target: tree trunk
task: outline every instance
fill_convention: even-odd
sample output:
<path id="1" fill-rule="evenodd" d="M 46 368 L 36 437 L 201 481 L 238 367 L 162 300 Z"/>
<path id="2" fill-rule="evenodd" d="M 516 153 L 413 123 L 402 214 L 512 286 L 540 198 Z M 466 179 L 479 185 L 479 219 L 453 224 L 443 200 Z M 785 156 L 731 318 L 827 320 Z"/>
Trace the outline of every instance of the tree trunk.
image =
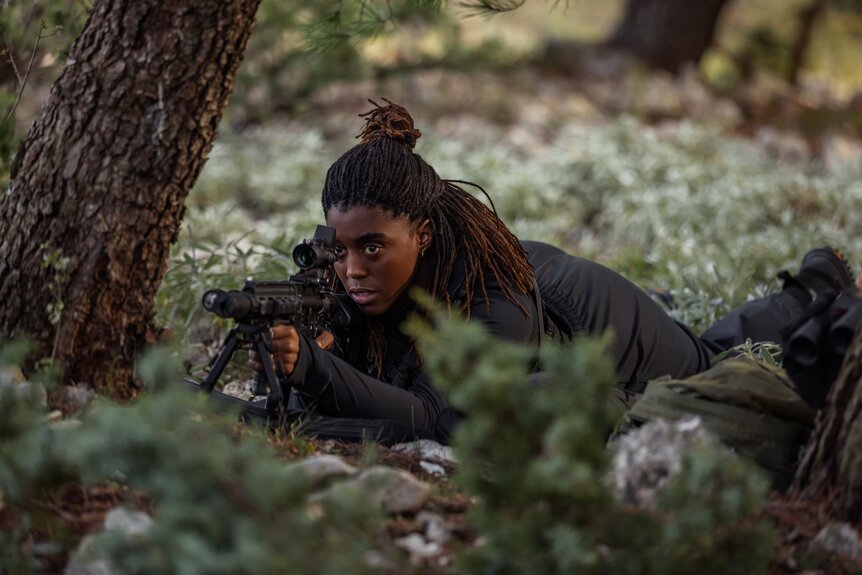
<path id="1" fill-rule="evenodd" d="M 797 86 L 799 79 L 799 75 L 805 62 L 810 46 L 815 25 L 821 16 L 825 13 L 829 0 L 814 0 L 811 4 L 800 11 L 798 18 L 799 29 L 791 50 L 790 62 L 787 79 L 792 86 Z"/>
<path id="2" fill-rule="evenodd" d="M 259 0 L 186 0 L 178 3 L 155 0 L 99 0 L 71 51 L 66 68 L 18 152 L 9 189 L 0 200 L 0 329 L 5 336 L 27 336 L 41 346 L 41 357 L 51 356 L 63 367 L 66 382 L 87 382 L 102 390 L 109 384 L 123 390 L 134 384 L 133 365 L 138 348 L 152 339 L 153 298 L 166 270 L 169 247 L 177 238 L 184 210 L 184 200 L 200 172 L 212 144 L 248 39 Z"/>
<path id="3" fill-rule="evenodd" d="M 831 518 L 850 522 L 857 526 L 862 525 L 862 330 L 858 330 L 853 343 L 846 356 L 840 373 L 829 393 L 826 406 L 819 413 L 816 426 L 796 475 L 792 492 L 801 499 L 826 503 Z"/>
<path id="4" fill-rule="evenodd" d="M 676 73 L 687 63 L 697 63 L 712 42 L 721 10 L 729 0 L 627 0 L 625 12 L 622 20 L 608 42 L 609 46 L 627 51 L 640 58 L 652 66 Z"/>

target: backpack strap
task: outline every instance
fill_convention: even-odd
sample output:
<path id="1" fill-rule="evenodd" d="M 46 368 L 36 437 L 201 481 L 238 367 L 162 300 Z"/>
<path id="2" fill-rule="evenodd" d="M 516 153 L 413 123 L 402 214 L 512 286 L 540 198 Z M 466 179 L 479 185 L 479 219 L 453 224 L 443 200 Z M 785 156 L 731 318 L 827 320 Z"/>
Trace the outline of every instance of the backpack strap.
<path id="1" fill-rule="evenodd" d="M 532 278 L 533 292 L 533 299 L 536 307 L 538 323 L 538 333 L 537 348 L 534 356 L 532 372 L 543 371 L 540 354 L 541 346 L 546 334 L 544 302 L 536 279 L 534 275 Z"/>
<path id="2" fill-rule="evenodd" d="M 536 278 L 533 276 L 531 280 L 533 288 L 533 297 L 537 312 L 538 322 L 538 338 L 537 347 L 540 348 L 545 334 L 545 316 L 543 300 L 540 291 Z"/>

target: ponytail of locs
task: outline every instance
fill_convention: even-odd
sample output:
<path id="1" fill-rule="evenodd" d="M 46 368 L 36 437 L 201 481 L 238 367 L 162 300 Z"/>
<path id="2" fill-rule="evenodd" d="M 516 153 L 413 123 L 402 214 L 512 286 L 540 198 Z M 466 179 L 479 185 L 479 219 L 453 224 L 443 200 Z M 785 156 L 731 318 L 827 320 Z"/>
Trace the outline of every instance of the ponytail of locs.
<path id="1" fill-rule="evenodd" d="M 452 306 L 452 296 L 448 289 L 456 261 L 460 258 L 464 260 L 466 300 L 462 304 L 467 309 L 476 289 L 486 295 L 485 280 L 487 272 L 492 274 L 508 299 L 515 301 L 515 294 L 529 294 L 532 288 L 533 270 L 518 240 L 498 217 L 488 194 L 478 185 L 459 180 L 443 180 L 413 149 L 421 133 L 413 124 L 413 119 L 404 107 L 385 100 L 387 105 L 381 106 L 372 101 L 373 109 L 361 115 L 367 122 L 358 137 L 362 141 L 342 155 L 328 170 L 322 194 L 322 203 L 325 214 L 332 208 L 347 210 L 354 207 L 380 208 L 394 217 L 405 216 L 412 222 L 430 221 L 433 229 L 433 239 L 425 258 L 434 271 L 430 293 L 438 300 Z M 475 187 L 488 198 L 490 208 L 463 189 L 459 184 Z M 518 303 L 525 315 L 527 310 Z"/>

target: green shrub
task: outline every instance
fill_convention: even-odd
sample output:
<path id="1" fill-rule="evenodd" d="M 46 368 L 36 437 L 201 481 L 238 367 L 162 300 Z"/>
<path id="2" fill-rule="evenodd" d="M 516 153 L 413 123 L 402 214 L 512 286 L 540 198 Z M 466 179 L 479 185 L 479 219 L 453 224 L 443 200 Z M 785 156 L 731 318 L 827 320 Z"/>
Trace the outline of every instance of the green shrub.
<path id="1" fill-rule="evenodd" d="M 152 506 L 153 522 L 144 536 L 129 538 L 108 531 L 96 537 L 94 545 L 108 556 L 119 573 L 377 573 L 371 558 L 383 558 L 391 551 L 383 532 L 381 512 L 361 498 L 335 506 L 324 503 L 310 506 L 311 478 L 277 459 L 265 441 L 265 433 L 234 432 L 234 419 L 213 415 L 204 400 L 160 379 L 162 389 L 151 389 L 135 404 L 122 406 L 98 399 L 77 425 L 48 426 L 43 409 L 17 386 L 0 387 L 0 487 L 4 500 L 4 514 L 15 517 L 15 528 L 0 534 L 1 568 L 39 567 L 22 544 L 37 521 L 46 543 L 59 543 L 45 534 L 57 533 L 61 523 L 54 516 L 51 528 L 32 501 L 49 496 L 71 480 L 86 486 L 115 482 L 139 495 L 126 501 L 130 507 L 142 499 Z M 176 376 L 164 357 L 144 362 L 150 377 Z"/>
<path id="2" fill-rule="evenodd" d="M 526 377 L 530 356 L 525 348 L 493 340 L 480 326 L 446 318 L 439 312 L 435 313 L 435 329 L 416 321 L 411 324 L 427 367 L 436 383 L 449 392 L 452 404 L 469 415 L 456 432 L 454 444 L 462 465 L 456 480 L 479 501 L 470 514 L 485 542 L 461 559 L 466 573 L 692 573 L 712 574 L 765 572 L 772 550 L 771 530 L 755 520 L 768 485 L 752 466 L 718 449 L 691 452 L 684 458 L 683 471 L 663 490 L 658 510 L 651 512 L 625 508 L 614 499 L 605 479 L 609 460 L 604 444 L 613 421 L 607 399 L 615 379 L 612 365 L 605 355 L 607 341 L 581 340 L 571 348 L 545 346 L 541 355 L 547 380 L 540 385 Z"/>

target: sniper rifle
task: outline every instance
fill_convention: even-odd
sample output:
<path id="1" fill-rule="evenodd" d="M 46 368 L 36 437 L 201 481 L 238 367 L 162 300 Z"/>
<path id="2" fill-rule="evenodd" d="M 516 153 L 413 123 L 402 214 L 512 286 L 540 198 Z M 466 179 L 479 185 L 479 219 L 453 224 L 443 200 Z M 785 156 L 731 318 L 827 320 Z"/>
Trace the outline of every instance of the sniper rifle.
<path id="1" fill-rule="evenodd" d="M 272 360 L 273 346 L 270 328 L 277 324 L 289 324 L 295 326 L 299 332 L 312 338 L 316 337 L 324 330 L 347 327 L 351 320 L 350 296 L 334 293 L 336 278 L 333 265 L 337 258 L 335 250 L 335 229 L 319 224 L 312 240 L 305 240 L 293 249 L 292 259 L 301 270 L 287 280 L 275 281 L 253 281 L 249 279 L 242 290 L 230 290 L 210 289 L 203 294 L 202 304 L 205 309 L 223 318 L 232 319 L 235 323 L 209 365 L 210 370 L 200 388 L 210 394 L 238 347 L 256 350 L 264 370 L 262 374 L 256 374 L 254 394 L 266 396 L 266 411 L 272 416 L 279 416 L 284 410 L 289 389 L 281 362 Z"/>

